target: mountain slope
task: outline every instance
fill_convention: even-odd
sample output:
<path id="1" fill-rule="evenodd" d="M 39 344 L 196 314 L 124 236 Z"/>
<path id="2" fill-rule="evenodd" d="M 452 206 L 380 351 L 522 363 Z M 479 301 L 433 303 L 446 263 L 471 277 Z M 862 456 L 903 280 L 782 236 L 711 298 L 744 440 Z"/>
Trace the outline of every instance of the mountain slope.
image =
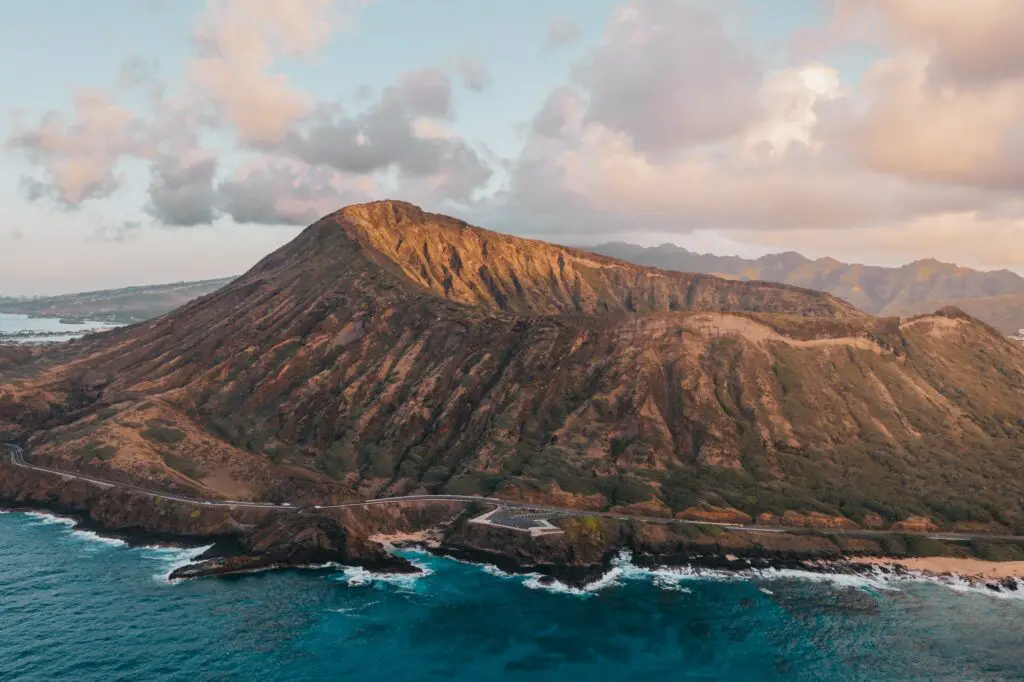
<path id="1" fill-rule="evenodd" d="M 763 280 L 826 291 L 874 315 L 914 315 L 932 311 L 947 305 L 956 305 L 1009 334 L 1024 326 L 1024 307 L 1016 296 L 1024 296 L 1024 278 L 1006 270 L 983 272 L 930 259 L 922 260 L 897 268 L 846 264 L 830 258 L 810 260 L 794 252 L 775 254 L 756 259 L 698 254 L 670 244 L 653 247 L 643 247 L 621 243 L 609 243 L 594 247 L 594 251 L 642 265 L 689 272 L 717 273 L 746 280 Z"/>
<path id="2" fill-rule="evenodd" d="M 569 249 L 499 235 L 395 201 L 346 208 L 321 220 L 230 285 L 160 319 L 51 350 L 32 350 L 0 359 L 0 430 L 26 443 L 36 458 L 122 478 L 226 497 L 323 501 L 421 490 L 497 494 L 597 507 L 642 503 L 674 513 L 700 504 L 735 507 L 753 515 L 791 510 L 845 515 L 864 523 L 878 513 L 891 522 L 921 513 L 947 523 L 970 521 L 1014 526 L 1024 521 L 1024 502 L 1019 485 L 1024 465 L 1016 446 L 1024 435 L 1024 350 L 954 309 L 906 321 L 872 318 L 826 294 L 779 285 L 741 282 L 647 269 Z"/>

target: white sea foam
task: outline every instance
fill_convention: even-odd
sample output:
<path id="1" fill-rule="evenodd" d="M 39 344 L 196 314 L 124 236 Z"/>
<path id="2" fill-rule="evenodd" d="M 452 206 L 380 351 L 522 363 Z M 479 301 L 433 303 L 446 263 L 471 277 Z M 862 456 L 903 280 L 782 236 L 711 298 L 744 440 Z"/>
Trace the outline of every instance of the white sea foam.
<path id="1" fill-rule="evenodd" d="M 334 579 L 353 587 L 393 585 L 410 592 L 417 582 L 433 573 L 432 568 L 421 562 L 409 561 L 419 569 L 419 573 L 407 574 L 400 574 L 377 572 L 373 572 L 361 567 L 342 567 L 341 575 Z"/>
<path id="2" fill-rule="evenodd" d="M 631 555 L 627 552 L 621 552 L 612 562 L 612 568 L 598 579 L 579 588 L 571 586 L 557 580 L 551 580 L 540 574 L 527 574 L 522 584 L 527 588 L 577 596 L 590 596 L 610 587 L 621 585 L 620 579 L 627 579 L 633 576 L 635 571 L 643 570 L 631 565 Z"/>
<path id="3" fill-rule="evenodd" d="M 149 558 L 159 561 L 159 570 L 152 576 L 156 581 L 166 584 L 176 584 L 181 580 L 171 580 L 170 575 L 176 570 L 193 562 L 200 556 L 212 548 L 213 544 L 205 546 L 188 548 L 161 546 L 150 546 L 138 548 Z"/>
<path id="4" fill-rule="evenodd" d="M 71 536 L 78 539 L 105 545 L 110 546 L 127 546 L 127 542 L 118 538 L 103 536 L 92 531 L 72 530 Z"/>
<path id="5" fill-rule="evenodd" d="M 555 593 L 586 597 L 592 596 L 593 593 L 580 588 L 576 588 L 556 580 L 541 582 L 546 577 L 539 574 L 530 574 L 525 577 L 522 584 L 529 589 L 541 590 Z"/>
<path id="6" fill-rule="evenodd" d="M 364 611 L 379 603 L 379 601 L 372 601 L 355 607 L 343 608 L 329 609 L 330 612 L 342 614 L 356 614 Z"/>
<path id="7" fill-rule="evenodd" d="M 904 576 L 893 576 L 894 581 L 927 583 L 942 586 L 960 594 L 976 596 L 982 595 L 991 598 L 1009 600 L 1024 601 L 1024 580 L 1016 578 L 1017 591 L 1002 588 L 998 591 L 987 588 L 986 582 L 994 583 L 997 581 L 973 581 L 957 575 L 930 575 L 914 571 Z"/>
<path id="8" fill-rule="evenodd" d="M 72 518 L 60 516 L 46 512 L 29 511 L 24 514 L 34 519 L 39 525 L 62 525 L 70 527 L 77 525 L 78 521 Z"/>
<path id="9" fill-rule="evenodd" d="M 886 591 L 895 591 L 899 589 L 895 583 L 886 576 L 880 573 L 864 574 L 850 574 L 808 571 L 792 569 L 770 569 L 757 569 L 741 572 L 747 573 L 753 578 L 766 581 L 791 580 L 797 580 L 831 584 L 838 587 L 856 589 L 872 589 Z"/>
<path id="10" fill-rule="evenodd" d="M 854 589 L 868 591 L 901 591 L 906 584 L 914 582 L 940 585 L 964 594 L 983 595 L 1003 599 L 1024 600 L 1024 581 L 1017 580 L 1018 591 L 1003 589 L 998 591 L 989 589 L 984 582 L 973 581 L 957 576 L 935 576 L 917 572 L 898 574 L 884 571 L 876 567 L 866 572 L 854 574 L 771 568 L 733 571 L 686 566 L 676 567 L 644 568 L 633 565 L 631 555 L 624 551 L 613 560 L 611 569 L 597 580 L 580 588 L 549 580 L 538 574 L 532 574 L 525 577 L 523 584 L 527 588 L 577 596 L 589 596 L 607 588 L 621 585 L 624 580 L 648 580 L 661 589 L 671 591 L 692 592 L 683 584 L 690 582 L 748 581 L 770 585 L 785 581 L 803 581 L 827 584 L 842 589 Z M 770 596 L 776 592 L 762 584 L 758 584 L 759 591 Z M 508 575 L 488 566 L 485 571 L 497 575 Z"/>
<path id="11" fill-rule="evenodd" d="M 1001 599 L 1024 600 L 1024 580 L 1015 580 L 1018 587 L 1016 591 L 1005 589 L 993 590 L 986 587 L 986 582 L 996 582 L 971 580 L 957 575 L 935 575 L 917 571 L 908 571 L 900 574 L 884 571 L 875 565 L 868 572 L 858 574 L 824 573 L 786 569 L 768 569 L 754 572 L 761 580 L 804 580 L 822 583 L 828 583 L 840 587 L 859 589 L 885 591 L 903 591 L 907 585 L 915 583 L 942 586 L 965 595 L 981 595 Z"/>
<path id="12" fill-rule="evenodd" d="M 516 574 L 508 573 L 491 564 L 483 564 L 482 569 L 484 572 L 492 576 L 507 579 L 516 577 Z M 467 562 L 459 562 L 462 563 L 469 563 Z"/>

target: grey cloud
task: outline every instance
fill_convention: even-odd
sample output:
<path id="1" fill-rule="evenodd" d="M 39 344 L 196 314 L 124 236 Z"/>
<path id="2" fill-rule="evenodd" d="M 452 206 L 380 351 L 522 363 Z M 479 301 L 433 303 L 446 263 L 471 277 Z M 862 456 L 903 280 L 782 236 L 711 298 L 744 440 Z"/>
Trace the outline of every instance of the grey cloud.
<path id="1" fill-rule="evenodd" d="M 452 115 L 452 81 L 438 70 L 431 69 L 405 75 L 398 85 L 385 89 L 378 100 L 362 113 L 351 117 L 323 114 L 313 119 L 301 130 L 293 130 L 277 151 L 298 159 L 311 166 L 327 166 L 344 173 L 367 174 L 395 167 L 403 177 L 415 178 L 444 174 L 440 190 L 448 194 L 448 198 L 462 199 L 490 176 L 490 170 L 473 149 L 459 138 L 419 136 L 415 128 L 416 119 L 447 119 Z"/>
<path id="2" fill-rule="evenodd" d="M 222 211 L 239 223 L 273 225 L 307 225 L 345 204 L 365 201 L 368 197 L 359 192 L 339 189 L 337 172 L 327 168 L 307 168 L 304 172 L 282 165 L 273 165 L 268 168 L 254 171 L 244 177 L 223 181 L 218 188 L 218 202 Z"/>
<path id="3" fill-rule="evenodd" d="M 163 83 L 159 61 L 154 58 L 138 55 L 133 55 L 124 59 L 121 64 L 118 80 L 118 85 L 123 88 L 151 88 L 155 86 L 162 90 Z"/>
<path id="4" fill-rule="evenodd" d="M 79 207 L 85 200 L 104 198 L 109 196 L 119 189 L 121 184 L 110 170 L 101 173 L 99 177 L 84 184 L 78 189 L 73 197 L 69 195 L 58 178 L 48 178 L 44 180 L 30 176 L 22 176 L 19 181 L 19 189 L 24 197 L 30 201 L 49 201 L 59 208 L 67 211 L 71 211 Z"/>
<path id="5" fill-rule="evenodd" d="M 157 159 L 151 167 L 151 182 L 148 190 L 150 201 L 148 212 L 162 224 L 172 226 L 195 226 L 211 223 L 215 217 L 215 201 L 214 179 L 217 169 L 217 162 L 215 158 L 204 159 L 187 165 L 178 157 L 166 155 Z"/>
<path id="6" fill-rule="evenodd" d="M 580 28 L 573 22 L 567 18 L 563 17 L 553 17 L 549 23 L 545 37 L 545 45 L 550 49 L 555 49 L 563 47 L 577 41 L 581 36 Z"/>
<path id="7" fill-rule="evenodd" d="M 607 29 L 604 41 L 576 72 L 576 79 L 590 95 L 589 120 L 630 135 L 637 149 L 646 154 L 675 150 L 723 139 L 737 133 L 757 115 L 761 72 L 755 60 L 730 39 L 717 16 L 694 6 L 686 0 L 635 0 L 619 12 Z"/>
<path id="8" fill-rule="evenodd" d="M 385 109 L 403 109 L 410 114 L 440 119 L 451 118 L 453 114 L 452 103 L 452 86 L 450 78 L 440 70 L 431 68 L 414 71 L 403 75 L 398 85 L 386 88 L 382 94 L 380 106 Z"/>
<path id="9" fill-rule="evenodd" d="M 475 92 L 482 92 L 491 84 L 491 76 L 486 66 L 479 58 L 474 56 L 464 55 L 458 61 L 456 65 L 456 70 L 462 78 L 464 85 L 469 89 Z"/>
<path id="10" fill-rule="evenodd" d="M 123 242 L 132 237 L 137 230 L 142 226 L 138 221 L 125 221 L 117 225 L 101 225 L 96 228 L 92 235 L 86 238 L 85 242 L 98 242 L 102 243 Z"/>
<path id="11" fill-rule="evenodd" d="M 583 96 L 576 90 L 569 86 L 560 86 L 551 93 L 532 122 L 530 127 L 531 131 L 544 137 L 555 138 L 562 137 L 566 132 L 568 127 L 578 119 L 578 112 L 583 110 L 584 105 Z"/>

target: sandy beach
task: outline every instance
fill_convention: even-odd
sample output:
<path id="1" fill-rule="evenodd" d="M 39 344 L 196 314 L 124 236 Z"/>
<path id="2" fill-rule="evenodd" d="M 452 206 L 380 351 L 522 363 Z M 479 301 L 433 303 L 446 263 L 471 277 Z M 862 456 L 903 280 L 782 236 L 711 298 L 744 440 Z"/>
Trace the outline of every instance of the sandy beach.
<path id="1" fill-rule="evenodd" d="M 879 557 L 862 557 L 849 560 L 853 563 L 888 566 L 899 564 L 912 570 L 936 574 L 953 573 L 967 577 L 977 577 L 987 579 L 1017 578 L 1024 579 L 1024 561 L 996 562 L 971 558 L 929 557 L 900 559 Z"/>
<path id="2" fill-rule="evenodd" d="M 398 543 L 408 543 L 415 542 L 419 543 L 430 544 L 434 539 L 429 531 L 417 531 L 419 532 L 407 533 L 377 534 L 369 536 L 369 540 L 388 546 L 392 546 Z"/>

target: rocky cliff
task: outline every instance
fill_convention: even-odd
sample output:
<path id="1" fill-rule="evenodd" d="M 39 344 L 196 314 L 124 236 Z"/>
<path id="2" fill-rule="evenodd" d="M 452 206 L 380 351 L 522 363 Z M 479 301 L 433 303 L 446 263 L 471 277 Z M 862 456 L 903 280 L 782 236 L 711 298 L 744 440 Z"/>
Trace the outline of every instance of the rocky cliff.
<path id="1" fill-rule="evenodd" d="M 21 442 L 36 460 L 205 496 L 317 503 L 419 491 L 489 494 L 599 508 L 645 505 L 670 515 L 701 507 L 729 508 L 749 517 L 817 514 L 867 525 L 923 516 L 943 526 L 966 521 L 1012 530 L 1024 525 L 1023 461 L 1017 447 L 1024 435 L 1024 349 L 953 308 L 913 319 L 873 318 L 831 295 L 782 285 L 660 271 L 570 249 L 493 233 L 398 201 L 349 207 L 326 217 L 226 287 L 161 318 L 47 351 L 0 355 L 0 435 Z"/>

